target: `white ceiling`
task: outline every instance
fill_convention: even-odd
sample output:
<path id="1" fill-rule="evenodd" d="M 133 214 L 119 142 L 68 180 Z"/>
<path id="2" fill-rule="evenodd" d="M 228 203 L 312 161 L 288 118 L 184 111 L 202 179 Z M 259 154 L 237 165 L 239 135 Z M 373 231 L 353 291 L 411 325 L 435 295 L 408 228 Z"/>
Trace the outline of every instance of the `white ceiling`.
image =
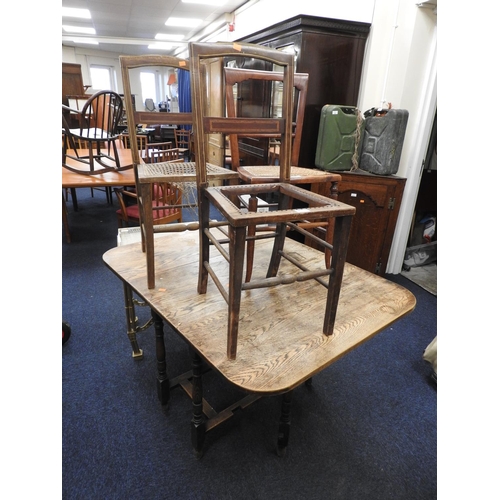
<path id="1" fill-rule="evenodd" d="M 229 0 L 221 7 L 182 3 L 182 0 L 62 0 L 62 7 L 81 8 L 88 9 L 91 13 L 91 19 L 62 18 L 62 24 L 74 26 L 92 27 L 96 30 L 96 35 L 69 34 L 62 30 L 62 45 L 74 47 L 82 47 L 116 52 L 132 55 L 147 54 L 157 52 L 148 49 L 148 44 L 156 42 L 155 37 L 158 33 L 165 33 L 184 34 L 186 43 L 192 38 L 205 33 L 205 29 L 209 26 L 211 31 L 216 25 L 226 26 L 232 19 L 232 13 L 249 0 Z M 165 26 L 165 22 L 170 16 L 177 17 L 194 17 L 203 19 L 203 23 L 194 29 Z M 70 41 L 73 37 L 96 39 L 100 45 L 89 45 Z M 175 50 L 165 51 L 164 54 L 174 54 Z"/>

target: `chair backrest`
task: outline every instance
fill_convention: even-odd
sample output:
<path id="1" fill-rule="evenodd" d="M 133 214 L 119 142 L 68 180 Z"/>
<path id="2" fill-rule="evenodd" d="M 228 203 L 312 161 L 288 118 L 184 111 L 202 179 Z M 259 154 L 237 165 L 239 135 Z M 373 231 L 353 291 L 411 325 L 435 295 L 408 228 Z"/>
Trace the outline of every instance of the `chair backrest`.
<path id="1" fill-rule="evenodd" d="M 174 220 L 182 220 L 182 215 L 181 208 L 155 208 L 160 207 L 179 205 L 182 203 L 182 191 L 178 186 L 164 182 L 151 184 L 153 204 L 153 219 L 155 224 L 162 224 L 170 222 Z"/>
<path id="2" fill-rule="evenodd" d="M 147 136 L 145 135 L 136 134 L 135 139 L 137 147 L 141 152 L 141 157 L 147 149 L 148 143 Z M 124 149 L 132 149 L 131 144 L 132 144 L 130 134 L 121 134 L 120 139 Z"/>
<path id="3" fill-rule="evenodd" d="M 207 165 L 209 156 L 206 145 L 206 134 L 214 134 L 279 137 L 280 141 L 280 161 L 279 178 L 280 182 L 290 182 L 292 139 L 293 92 L 294 84 L 294 55 L 260 45 L 220 42 L 222 43 L 190 43 L 191 85 L 193 105 L 193 117 L 195 137 L 195 146 L 197 181 L 199 187 L 207 186 Z M 221 62 L 221 71 L 227 57 L 242 62 L 235 64 L 241 67 L 246 60 L 258 60 L 273 73 L 282 71 L 282 75 L 279 80 L 283 82 L 282 102 L 282 117 L 249 118 L 222 116 L 207 116 L 208 97 L 218 89 L 210 88 L 211 80 L 207 78 L 207 63 L 219 58 Z M 218 85 L 220 94 L 220 82 L 213 82 Z"/>
<path id="4" fill-rule="evenodd" d="M 181 128 L 176 128 L 174 134 L 175 132 L 175 138 L 176 148 L 180 148 L 189 150 L 190 146 L 190 137 L 191 131 L 187 129 Z"/>
<path id="5" fill-rule="evenodd" d="M 284 73 L 267 71 L 236 68 L 228 68 L 224 68 L 226 92 L 226 108 L 228 117 L 235 117 L 237 116 L 234 98 L 234 91 L 233 86 L 240 83 L 251 80 L 274 82 L 282 82 Z M 294 116 L 292 138 L 293 136 L 293 142 L 291 162 L 293 166 L 298 166 L 303 126 L 308 85 L 309 75 L 305 73 L 294 73 L 294 80 L 296 110 Z M 237 170 L 240 164 L 239 157 L 238 135 L 234 134 L 229 134 L 229 141 L 231 150 L 232 166 L 233 170 Z M 280 134 L 252 134 L 251 136 L 278 138 Z M 276 140 L 272 147 L 277 148 Z"/>
<path id="6" fill-rule="evenodd" d="M 119 56 L 122 75 L 124 96 L 127 113 L 127 121 L 130 135 L 133 140 L 137 124 L 159 124 L 192 125 L 192 116 L 191 112 L 167 112 L 137 111 L 134 106 L 132 94 L 138 94 L 138 89 L 132 86 L 132 82 L 138 81 L 137 75 L 141 68 L 152 67 L 157 67 L 164 72 L 171 71 L 189 71 L 190 67 L 189 61 L 172 56 L 162 55 L 123 56 Z M 132 147 L 132 160 L 135 166 L 141 162 L 141 156 L 138 150 Z"/>
<path id="7" fill-rule="evenodd" d="M 145 161 L 150 163 L 169 162 L 182 162 L 184 161 L 180 154 L 179 149 L 174 148 L 172 149 L 160 149 L 156 150 L 154 149 L 150 149 L 146 158 L 145 157 Z"/>
<path id="8" fill-rule="evenodd" d="M 105 90 L 96 93 L 91 96 L 83 106 L 81 112 L 86 124 L 81 124 L 81 129 L 95 129 L 95 132 L 90 132 L 86 137 L 93 137 L 91 136 L 102 137 L 98 130 L 106 132 L 108 138 L 115 138 L 119 136 L 118 126 L 121 120 L 123 113 L 123 101 L 120 95 L 112 91 Z M 85 136 L 82 132 L 81 136 Z"/>

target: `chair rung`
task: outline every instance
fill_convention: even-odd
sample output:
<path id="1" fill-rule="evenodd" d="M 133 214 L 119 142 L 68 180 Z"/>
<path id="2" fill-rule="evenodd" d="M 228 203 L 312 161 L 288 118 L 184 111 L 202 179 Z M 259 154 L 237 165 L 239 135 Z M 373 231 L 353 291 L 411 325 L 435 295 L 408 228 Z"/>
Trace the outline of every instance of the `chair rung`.
<path id="1" fill-rule="evenodd" d="M 296 231 L 311 239 L 320 245 L 332 251 L 333 251 L 333 246 L 324 240 L 316 236 L 310 232 L 304 229 L 295 223 L 289 222 L 286 224 L 288 225 Z"/>
<path id="2" fill-rule="evenodd" d="M 210 265 L 207 261 L 204 261 L 204 266 L 207 271 L 213 280 L 219 291 L 223 297 L 227 304 L 229 304 L 229 296 L 225 288 L 218 278 L 217 276 Z"/>
<path id="3" fill-rule="evenodd" d="M 242 284 L 242 290 L 247 290 L 259 288 L 271 287 L 283 284 L 287 284 L 319 278 L 323 276 L 332 274 L 332 269 L 327 269 L 325 270 L 305 271 L 297 275 L 287 274 L 277 277 L 258 279 Z"/>

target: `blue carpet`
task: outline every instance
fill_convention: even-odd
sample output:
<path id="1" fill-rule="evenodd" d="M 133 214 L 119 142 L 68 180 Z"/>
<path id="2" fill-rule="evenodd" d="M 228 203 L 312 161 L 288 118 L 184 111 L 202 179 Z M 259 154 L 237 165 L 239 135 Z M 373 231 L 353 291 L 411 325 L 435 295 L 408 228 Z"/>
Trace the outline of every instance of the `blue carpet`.
<path id="1" fill-rule="evenodd" d="M 311 387 L 301 386 L 293 392 L 291 436 L 286 456 L 280 459 L 275 453 L 280 405 L 280 397 L 264 398 L 207 434 L 204 457 L 197 461 L 190 445 L 191 402 L 181 389 L 174 389 L 168 409 L 162 409 L 156 396 L 154 334 L 151 328 L 137 336 L 146 356 L 141 360 L 133 360 L 126 332 L 122 284 L 102 262 L 102 254 L 116 245 L 117 224 L 114 206 L 108 206 L 104 193 L 78 190 L 79 212 L 68 205 L 72 242 L 68 245 L 62 233 L 62 315 L 72 328 L 71 338 L 62 348 L 63 442 L 62 498 L 69 500 L 251 499 L 429 500 L 437 498 L 437 388 L 430 378 L 431 368 L 422 358 L 423 351 L 436 334 L 436 297 L 400 275 L 387 277 L 412 291 L 418 299 L 415 311 L 352 352 L 316 376 Z M 171 376 L 189 370 L 190 364 L 187 347 L 166 327 L 168 369 Z M 212 372 L 204 377 L 205 396 L 219 409 L 232 402 L 231 398 L 238 395 Z M 147 321 L 149 310 L 138 307 L 139 320 Z"/>

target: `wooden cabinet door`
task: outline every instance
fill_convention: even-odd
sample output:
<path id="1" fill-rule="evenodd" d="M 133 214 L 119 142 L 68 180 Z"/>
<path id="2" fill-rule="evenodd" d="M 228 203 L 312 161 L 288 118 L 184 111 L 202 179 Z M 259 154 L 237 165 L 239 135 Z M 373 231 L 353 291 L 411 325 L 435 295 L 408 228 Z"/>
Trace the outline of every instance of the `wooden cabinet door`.
<path id="1" fill-rule="evenodd" d="M 367 173 L 339 172 L 342 177 L 338 192 L 338 200 L 353 206 L 357 209 L 353 219 L 347 255 L 347 261 L 370 272 L 381 275 L 385 274 L 387 263 L 406 179 L 393 176 L 378 176 Z"/>

